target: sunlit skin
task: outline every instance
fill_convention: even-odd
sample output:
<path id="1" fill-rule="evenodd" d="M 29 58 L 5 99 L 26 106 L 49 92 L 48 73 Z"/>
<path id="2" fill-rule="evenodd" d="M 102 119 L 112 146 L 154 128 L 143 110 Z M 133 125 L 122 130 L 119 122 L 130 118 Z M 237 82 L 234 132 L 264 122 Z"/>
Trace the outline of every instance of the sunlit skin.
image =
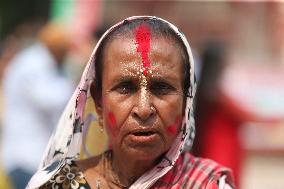
<path id="1" fill-rule="evenodd" d="M 182 67 L 183 69 L 182 60 L 178 46 L 171 40 L 160 37 L 151 39 L 151 46 L 149 54 L 152 74 L 146 75 L 147 85 L 141 85 L 141 75 L 137 74 L 137 70 L 141 65 L 141 53 L 137 52 L 134 36 L 131 38 L 118 37 L 106 46 L 103 62 L 104 66 L 103 70 L 102 85 L 102 106 L 99 112 L 107 129 L 109 137 L 113 150 L 113 165 L 115 169 L 119 171 L 123 178 L 135 179 L 147 170 L 152 167 L 156 160 L 169 149 L 176 137 L 176 133 L 180 126 L 176 124 L 177 118 L 182 116 L 183 98 L 183 93 L 182 82 L 183 76 Z M 141 136 L 136 133 L 150 132 L 149 136 Z M 168 132 L 168 126 L 176 125 L 177 128 L 172 129 Z M 112 120 L 116 120 L 116 126 L 112 125 Z M 115 118 L 110 118 L 110 113 Z"/>
<path id="2" fill-rule="evenodd" d="M 112 168 L 120 183 L 128 187 L 143 174 L 154 166 L 163 154 L 167 152 L 173 143 L 180 128 L 183 115 L 183 67 L 180 47 L 170 38 L 151 36 L 151 41 L 149 51 L 147 55 L 149 59 L 149 64 L 147 64 L 147 73 L 143 72 L 142 52 L 137 50 L 137 44 L 135 31 L 131 34 L 126 34 L 127 37 L 116 37 L 109 43 L 105 47 L 103 56 L 102 91 L 102 99 L 96 106 L 98 114 L 103 121 L 103 125 L 107 132 L 109 137 L 109 141 L 113 151 Z M 100 156 L 77 162 L 84 175 L 88 182 L 92 188 L 96 188 L 96 180 L 100 178 L 102 188 L 107 188 L 108 182 L 104 176 L 104 171 L 100 162 L 101 156 Z"/>

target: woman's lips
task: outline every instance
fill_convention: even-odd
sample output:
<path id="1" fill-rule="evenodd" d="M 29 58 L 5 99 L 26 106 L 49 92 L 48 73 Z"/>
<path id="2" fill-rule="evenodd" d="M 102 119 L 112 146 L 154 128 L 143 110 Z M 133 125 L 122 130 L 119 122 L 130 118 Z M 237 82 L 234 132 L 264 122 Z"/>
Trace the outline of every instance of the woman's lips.
<path id="1" fill-rule="evenodd" d="M 130 140 L 136 143 L 150 143 L 154 142 L 158 139 L 159 135 L 157 131 L 153 129 L 139 129 L 134 131 L 133 131 L 129 134 Z"/>
<path id="2" fill-rule="evenodd" d="M 140 132 L 136 132 L 132 133 L 133 135 L 138 136 L 149 136 L 155 134 L 155 132 L 151 131 L 142 131 Z"/>

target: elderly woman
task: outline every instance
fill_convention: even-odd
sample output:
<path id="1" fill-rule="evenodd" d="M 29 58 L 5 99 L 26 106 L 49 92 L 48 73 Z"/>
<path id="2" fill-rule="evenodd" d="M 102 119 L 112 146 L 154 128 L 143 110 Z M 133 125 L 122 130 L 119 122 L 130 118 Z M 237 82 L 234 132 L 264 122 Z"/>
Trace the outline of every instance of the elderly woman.
<path id="1" fill-rule="evenodd" d="M 190 153 L 183 150 L 185 143 L 191 145 L 194 137 L 194 129 L 192 117 L 192 103 L 194 91 L 194 75 L 192 54 L 187 41 L 177 28 L 168 22 L 156 17 L 141 16 L 129 18 L 117 24 L 108 30 L 99 41 L 82 76 L 81 82 L 66 108 L 62 116 L 57 129 L 50 141 L 44 158 L 39 170 L 29 183 L 28 188 L 84 189 L 129 188 L 133 189 L 160 188 L 217 188 L 228 189 L 233 188 L 230 170 L 219 165 L 209 160 L 193 157 Z M 108 138 L 108 146 L 103 153 L 83 160 L 79 160 L 82 140 L 86 136 L 83 131 L 93 121 L 97 121 L 102 130 L 106 131 Z M 95 112 L 86 112 L 86 105 L 89 97 L 95 102 Z"/>

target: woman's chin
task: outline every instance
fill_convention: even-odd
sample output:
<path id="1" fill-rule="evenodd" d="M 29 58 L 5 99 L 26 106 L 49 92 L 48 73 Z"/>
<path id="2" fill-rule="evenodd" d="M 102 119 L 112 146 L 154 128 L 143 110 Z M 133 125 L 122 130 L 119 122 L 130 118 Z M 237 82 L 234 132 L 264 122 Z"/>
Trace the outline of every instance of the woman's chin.
<path id="1" fill-rule="evenodd" d="M 129 148 L 126 153 L 130 159 L 131 158 L 132 160 L 141 161 L 156 161 L 157 158 L 160 157 L 161 153 L 162 155 L 163 153 L 156 149 L 148 148 Z"/>
<path id="2" fill-rule="evenodd" d="M 142 142 L 131 143 L 125 144 L 123 150 L 122 150 L 125 155 L 129 156 L 129 158 L 137 160 L 144 160 L 155 161 L 158 157 L 164 153 L 164 147 L 163 143 L 157 141 L 152 143 Z M 145 139 L 141 139 L 142 141 Z"/>

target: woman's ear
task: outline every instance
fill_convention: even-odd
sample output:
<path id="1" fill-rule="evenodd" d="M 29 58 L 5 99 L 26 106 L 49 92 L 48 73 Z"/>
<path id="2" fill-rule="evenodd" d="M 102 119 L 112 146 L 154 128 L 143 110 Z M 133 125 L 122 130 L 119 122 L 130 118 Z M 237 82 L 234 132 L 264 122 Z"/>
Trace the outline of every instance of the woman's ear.
<path id="1" fill-rule="evenodd" d="M 94 101 L 97 114 L 100 116 L 102 115 L 102 104 L 101 99 L 102 101 L 101 96 L 101 91 L 97 86 L 96 88 L 95 82 L 92 82 L 91 86 L 90 87 L 90 93 Z"/>
<path id="2" fill-rule="evenodd" d="M 98 114 L 98 116 L 102 118 L 102 107 L 97 105 L 97 103 L 95 106 L 97 114 Z"/>

